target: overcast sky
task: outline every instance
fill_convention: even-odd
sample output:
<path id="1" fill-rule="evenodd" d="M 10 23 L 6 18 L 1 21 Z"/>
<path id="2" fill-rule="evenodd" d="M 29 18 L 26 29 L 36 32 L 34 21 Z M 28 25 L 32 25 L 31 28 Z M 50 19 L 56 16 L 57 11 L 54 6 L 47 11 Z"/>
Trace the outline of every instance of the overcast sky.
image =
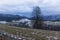
<path id="1" fill-rule="evenodd" d="M 43 14 L 59 14 L 60 12 L 60 0 L 0 0 L 0 13 L 3 12 L 11 12 L 9 13 L 16 12 L 31 12 L 33 7 L 35 6 L 39 6 L 40 7 Z"/>

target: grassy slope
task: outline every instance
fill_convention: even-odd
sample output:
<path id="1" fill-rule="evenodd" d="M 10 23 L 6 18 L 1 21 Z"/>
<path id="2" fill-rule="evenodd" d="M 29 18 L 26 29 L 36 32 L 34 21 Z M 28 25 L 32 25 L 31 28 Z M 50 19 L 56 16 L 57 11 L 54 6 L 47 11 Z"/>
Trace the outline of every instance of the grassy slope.
<path id="1" fill-rule="evenodd" d="M 59 36 L 60 32 L 60 31 L 51 31 L 47 30 L 35 29 L 23 28 L 15 27 L 6 25 L 0 24 L 0 30 L 3 30 L 9 32 L 9 33 L 17 35 L 17 30 L 16 32 L 17 29 L 19 33 L 18 35 L 21 36 L 20 34 L 22 33 L 23 38 L 24 37 L 31 38 L 35 38 L 37 40 L 47 40 L 47 38 L 45 37 L 50 36 L 54 36 L 58 35 L 59 39 L 60 38 L 60 34 Z M 34 35 L 32 34 L 34 31 L 35 34 Z M 58 32 L 59 34 L 55 34 Z M 28 40 L 28 39 L 27 38 L 27 40 Z"/>

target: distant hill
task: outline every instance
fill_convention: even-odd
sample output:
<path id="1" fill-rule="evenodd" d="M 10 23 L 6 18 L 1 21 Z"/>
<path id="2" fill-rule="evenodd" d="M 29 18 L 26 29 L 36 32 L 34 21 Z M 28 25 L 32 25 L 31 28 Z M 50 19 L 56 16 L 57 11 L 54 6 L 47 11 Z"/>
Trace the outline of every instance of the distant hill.
<path id="1" fill-rule="evenodd" d="M 19 20 L 23 18 L 27 18 L 24 16 L 15 15 L 9 14 L 0 14 L 0 21 L 5 21 L 9 22 L 13 20 Z"/>
<path id="2" fill-rule="evenodd" d="M 60 15 L 50 15 L 48 16 L 43 16 L 43 20 L 47 20 L 54 21 L 60 21 Z"/>
<path id="3" fill-rule="evenodd" d="M 29 17 L 31 18 L 24 16 L 17 15 L 7 14 L 0 14 L 0 21 L 5 21 L 9 22 L 13 20 L 27 19 L 34 20 L 36 20 L 32 17 Z M 48 20 L 53 21 L 60 21 L 60 15 L 48 15 L 50 16 L 46 15 L 48 16 L 42 16 L 41 19 L 45 21 L 50 21 Z"/>
<path id="4" fill-rule="evenodd" d="M 41 18 L 40 19 L 44 21 L 60 21 L 60 15 L 47 15 L 45 16 L 41 16 Z M 29 18 L 32 20 L 35 20 L 34 17 Z"/>

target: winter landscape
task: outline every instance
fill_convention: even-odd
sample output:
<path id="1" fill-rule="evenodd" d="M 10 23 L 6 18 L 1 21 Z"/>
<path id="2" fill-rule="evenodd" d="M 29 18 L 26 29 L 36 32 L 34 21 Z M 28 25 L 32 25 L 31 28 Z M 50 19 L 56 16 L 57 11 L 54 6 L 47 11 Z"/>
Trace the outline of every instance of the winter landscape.
<path id="1" fill-rule="evenodd" d="M 60 1 L 58 0 L 0 0 L 0 40 L 60 40 Z"/>

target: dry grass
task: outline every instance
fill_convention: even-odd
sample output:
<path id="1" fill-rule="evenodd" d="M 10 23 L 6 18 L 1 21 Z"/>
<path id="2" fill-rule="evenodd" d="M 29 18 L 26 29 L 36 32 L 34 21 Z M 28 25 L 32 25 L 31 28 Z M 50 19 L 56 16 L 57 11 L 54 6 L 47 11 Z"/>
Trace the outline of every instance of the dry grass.
<path id="1" fill-rule="evenodd" d="M 17 32 L 16 30 L 18 30 L 19 34 L 18 34 L 20 37 L 33 38 L 35 38 L 37 40 L 49 40 L 45 37 L 50 36 L 56 37 L 56 35 L 57 35 L 59 39 L 60 37 L 60 31 L 51 31 L 47 30 L 35 29 L 23 28 L 11 26 L 0 24 L 0 30 L 3 30 L 12 34 L 13 34 L 17 35 Z M 22 32 L 22 36 L 20 35 Z M 32 34 L 33 33 L 35 34 Z M 57 33 L 58 33 L 59 34 L 57 34 Z"/>

